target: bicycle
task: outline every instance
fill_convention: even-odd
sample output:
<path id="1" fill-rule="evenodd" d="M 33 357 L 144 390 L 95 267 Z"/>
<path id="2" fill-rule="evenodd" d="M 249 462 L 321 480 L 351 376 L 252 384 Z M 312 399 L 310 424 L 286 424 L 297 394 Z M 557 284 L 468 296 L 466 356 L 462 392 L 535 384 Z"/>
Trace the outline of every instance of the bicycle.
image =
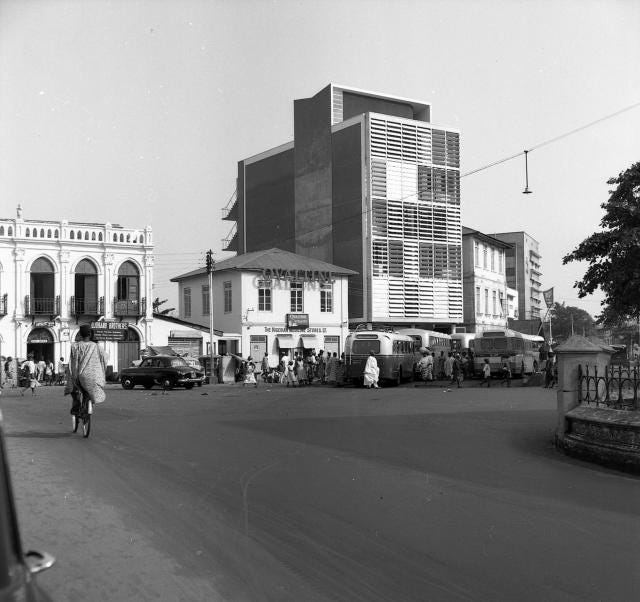
<path id="1" fill-rule="evenodd" d="M 91 417 L 93 409 L 93 404 L 88 396 L 79 391 L 72 392 L 72 396 L 79 395 L 80 397 L 80 408 L 77 415 L 73 414 L 71 415 L 72 419 L 72 429 L 73 433 L 77 432 L 79 426 L 82 425 L 82 433 L 84 438 L 89 437 L 91 426 Z"/>

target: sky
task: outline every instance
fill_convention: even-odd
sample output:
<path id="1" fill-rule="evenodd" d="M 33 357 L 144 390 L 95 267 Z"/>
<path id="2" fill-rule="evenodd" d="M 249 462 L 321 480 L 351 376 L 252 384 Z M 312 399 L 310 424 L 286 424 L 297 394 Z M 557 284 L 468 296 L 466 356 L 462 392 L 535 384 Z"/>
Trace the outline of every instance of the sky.
<path id="1" fill-rule="evenodd" d="M 640 159 L 640 2 L 636 0 L 475 1 L 387 0 L 206 0 L 0 0 L 0 217 L 13 217 L 20 202 L 25 218 L 117 223 L 130 228 L 153 227 L 155 246 L 154 295 L 177 304 L 177 286 L 170 278 L 204 265 L 205 252 L 211 248 L 217 261 L 231 256 L 221 250 L 232 223 L 221 220 L 222 211 L 235 189 L 237 161 L 293 139 L 293 99 L 310 97 L 330 82 L 430 102 L 434 124 L 460 130 L 462 174 L 528 150 L 530 195 L 523 195 L 525 172 L 522 156 L 461 178 L 463 225 L 488 233 L 525 230 L 541 244 L 543 289 L 554 288 L 555 300 L 598 314 L 602 295 L 580 300 L 572 284 L 583 276 L 586 264 L 562 265 L 562 257 L 598 228 L 610 187 L 605 183 Z M 639 105 L 605 120 L 601 119 L 633 105 Z"/>

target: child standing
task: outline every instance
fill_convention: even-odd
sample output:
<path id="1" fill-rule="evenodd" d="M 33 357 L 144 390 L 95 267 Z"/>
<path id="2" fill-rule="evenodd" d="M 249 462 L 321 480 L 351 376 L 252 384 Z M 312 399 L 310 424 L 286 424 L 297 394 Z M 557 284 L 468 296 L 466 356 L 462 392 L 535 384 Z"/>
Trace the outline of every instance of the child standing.
<path id="1" fill-rule="evenodd" d="M 485 382 L 487 384 L 488 388 L 490 387 L 491 371 L 490 363 L 488 358 L 485 358 L 483 367 L 482 369 L 483 379 L 480 384 L 481 387 Z"/>

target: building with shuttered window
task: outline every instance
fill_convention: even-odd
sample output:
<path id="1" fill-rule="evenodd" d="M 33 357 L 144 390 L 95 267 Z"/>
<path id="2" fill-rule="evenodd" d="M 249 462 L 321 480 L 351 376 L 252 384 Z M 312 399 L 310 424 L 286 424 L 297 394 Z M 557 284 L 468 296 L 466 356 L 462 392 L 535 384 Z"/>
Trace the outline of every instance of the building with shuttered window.
<path id="1" fill-rule="evenodd" d="M 226 249 L 241 254 L 276 246 L 302 255 L 347 267 L 357 272 L 349 285 L 349 320 L 352 325 L 363 322 L 418 326 L 447 331 L 463 321 L 462 244 L 460 205 L 459 132 L 431 123 L 431 107 L 428 103 L 331 84 L 312 97 L 294 101 L 294 141 L 238 162 L 237 192 L 224 210 L 224 218 L 235 222 L 225 242 Z"/>
<path id="2" fill-rule="evenodd" d="M 109 223 L 104 224 L 22 219 L 22 209 L 18 207 L 16 218 L 0 219 L 0 355 L 23 359 L 31 352 L 37 362 L 40 358 L 57 364 L 60 356 L 68 360 L 71 342 L 76 338 L 80 325 L 91 324 L 96 338 L 105 352 L 110 370 L 116 372 L 138 359 L 140 349 L 148 345 L 152 320 L 153 241 L 151 228 L 132 229 Z"/>

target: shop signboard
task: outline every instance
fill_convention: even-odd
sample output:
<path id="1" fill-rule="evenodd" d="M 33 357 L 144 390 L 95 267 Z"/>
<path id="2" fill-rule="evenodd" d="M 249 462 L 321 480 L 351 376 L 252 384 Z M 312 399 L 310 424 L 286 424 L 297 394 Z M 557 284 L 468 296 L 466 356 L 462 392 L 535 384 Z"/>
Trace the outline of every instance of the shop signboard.
<path id="1" fill-rule="evenodd" d="M 308 314 L 300 313 L 290 313 L 286 315 L 287 327 L 290 329 L 297 329 L 295 330 L 305 329 L 309 328 L 309 319 Z"/>
<path id="2" fill-rule="evenodd" d="M 125 322 L 103 321 L 91 322 L 91 325 L 94 339 L 98 341 L 118 341 L 123 340 L 126 331 L 129 325 Z"/>

